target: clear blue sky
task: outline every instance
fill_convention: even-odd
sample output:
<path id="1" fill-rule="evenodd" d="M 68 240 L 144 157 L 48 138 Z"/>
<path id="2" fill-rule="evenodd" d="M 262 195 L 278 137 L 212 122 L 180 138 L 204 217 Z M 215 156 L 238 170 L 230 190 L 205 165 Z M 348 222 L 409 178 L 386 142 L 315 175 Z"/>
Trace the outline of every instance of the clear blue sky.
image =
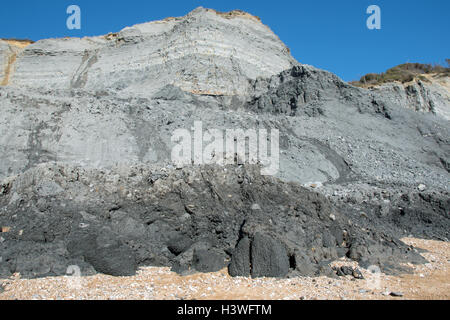
<path id="1" fill-rule="evenodd" d="M 165 1 L 143 0 L 69 0 L 16 0 L 2 2 L 0 6 L 0 38 L 28 38 L 34 40 L 53 37 L 100 35 L 110 32 L 117 32 L 126 26 L 172 16 L 182 16 L 199 6 L 224 11 L 240 9 L 258 16 L 286 43 L 295 58 L 301 62 L 334 72 L 345 80 L 354 80 L 369 72 L 382 72 L 388 68 L 404 62 L 445 63 L 445 58 L 450 58 L 450 0 L 444 0 L 269 0 L 196 0 Z M 80 5 L 82 12 L 82 27 L 80 31 L 66 29 L 66 8 L 72 4 Z M 382 30 L 368 30 L 366 26 L 367 15 L 366 9 L 371 3 L 381 7 L 382 17 Z"/>

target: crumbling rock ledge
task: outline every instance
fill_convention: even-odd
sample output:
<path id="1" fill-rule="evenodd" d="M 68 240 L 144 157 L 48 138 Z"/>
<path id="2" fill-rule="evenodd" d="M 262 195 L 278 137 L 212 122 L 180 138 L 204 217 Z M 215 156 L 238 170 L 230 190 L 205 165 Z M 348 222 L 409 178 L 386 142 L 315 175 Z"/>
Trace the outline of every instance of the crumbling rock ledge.
<path id="1" fill-rule="evenodd" d="M 294 183 L 286 183 L 272 177 L 260 176 L 258 167 L 248 166 L 174 168 L 140 166 L 117 168 L 109 170 L 88 169 L 58 164 L 45 164 L 29 170 L 3 183 L 0 199 L 0 225 L 11 227 L 2 233 L 0 275 L 5 278 L 18 271 L 23 277 L 32 278 L 65 274 L 70 264 L 79 266 L 84 276 L 98 272 L 119 276 L 131 275 L 141 266 L 169 266 L 179 273 L 208 272 L 220 270 L 228 266 L 230 274 L 236 276 L 270 277 L 336 275 L 327 263 L 345 255 L 365 266 L 376 264 L 385 272 L 405 271 L 402 262 L 423 263 L 424 259 L 413 248 L 406 245 L 382 228 L 360 228 L 356 218 L 350 219 L 345 211 L 337 210 L 325 196 L 308 190 Z"/>

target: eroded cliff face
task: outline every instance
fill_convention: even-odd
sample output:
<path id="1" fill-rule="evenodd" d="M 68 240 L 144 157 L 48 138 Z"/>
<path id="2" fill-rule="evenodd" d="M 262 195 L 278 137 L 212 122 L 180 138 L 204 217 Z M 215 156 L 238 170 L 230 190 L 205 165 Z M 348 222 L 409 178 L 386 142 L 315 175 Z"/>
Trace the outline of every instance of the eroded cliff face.
<path id="1" fill-rule="evenodd" d="M 42 40 L 26 48 L 17 59 L 15 72 L 8 82 L 13 86 L 40 88 L 56 88 L 60 89 L 81 88 L 88 90 L 101 90 L 108 89 L 149 96 L 169 83 L 186 91 L 198 94 L 223 95 L 233 95 L 245 93 L 248 79 L 271 76 L 291 67 L 295 62 L 287 48 L 271 30 L 256 18 L 248 14 L 237 11 L 226 14 L 217 13 L 213 10 L 198 8 L 186 16 L 141 24 L 126 28 L 116 34 L 96 37 L 55 39 Z"/>
<path id="2" fill-rule="evenodd" d="M 392 84 L 370 90 L 352 86 L 329 72 L 295 62 L 282 42 L 254 16 L 238 11 L 226 13 L 200 8 L 183 17 L 138 25 L 107 36 L 78 39 L 48 39 L 22 47 L 0 40 L 1 81 L 0 100 L 0 225 L 8 227 L 0 242 L 0 278 L 16 272 L 32 277 L 64 274 L 68 265 L 78 264 L 85 274 L 100 272 L 116 275 L 132 275 L 138 266 L 159 265 L 169 266 L 180 272 L 194 270 L 207 272 L 229 266 L 231 275 L 257 276 L 336 275 L 327 262 L 345 256 L 364 265 L 377 264 L 385 271 L 399 271 L 401 262 L 423 263 L 419 255 L 397 238 L 412 235 L 443 240 L 449 239 L 450 126 L 445 117 L 450 107 L 445 90 L 445 81 L 433 87 L 433 81 L 412 83 L 407 86 Z M 215 129 L 279 130 L 279 169 L 275 177 L 261 176 L 259 167 L 237 164 L 226 166 L 188 165 L 181 169 L 172 163 L 173 135 L 177 129 L 190 130 L 198 122 L 202 122 L 203 134 Z"/>
<path id="3" fill-rule="evenodd" d="M 27 46 L 33 43 L 32 41 L 24 40 L 0 40 L 0 85 L 3 86 L 9 85 L 11 77 L 15 70 L 15 68 L 17 57 Z"/>
<path id="4" fill-rule="evenodd" d="M 372 88 L 372 90 L 383 95 L 394 103 L 401 105 L 416 111 L 433 113 L 447 120 L 450 120 L 450 78 L 444 74 L 426 74 L 421 75 L 422 79 L 417 78 L 410 82 L 404 84 L 398 83 L 390 83 Z"/>

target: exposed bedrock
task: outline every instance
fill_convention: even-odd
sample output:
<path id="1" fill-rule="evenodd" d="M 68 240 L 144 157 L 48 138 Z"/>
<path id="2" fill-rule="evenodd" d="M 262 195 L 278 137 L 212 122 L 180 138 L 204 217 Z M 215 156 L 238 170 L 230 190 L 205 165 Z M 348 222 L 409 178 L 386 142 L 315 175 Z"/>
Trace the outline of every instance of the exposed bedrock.
<path id="1" fill-rule="evenodd" d="M 10 229 L 2 233 L 0 270 L 3 278 L 18 271 L 24 277 L 38 277 L 65 274 L 69 266 L 78 265 L 84 275 L 99 272 L 118 276 L 134 274 L 139 266 L 169 266 L 179 273 L 218 271 L 228 266 L 231 276 L 271 277 L 335 275 L 328 263 L 340 257 L 347 256 L 364 266 L 377 265 L 386 273 L 405 271 L 400 262 L 424 263 L 423 259 L 414 248 L 409 247 L 395 237 L 396 230 L 386 228 L 381 224 L 361 227 L 365 219 L 352 214 L 350 206 L 346 207 L 349 211 L 336 209 L 326 197 L 295 184 L 283 182 L 276 178 L 261 176 L 257 167 L 201 167 L 178 170 L 155 167 L 137 167 L 117 168 L 111 171 L 89 170 L 61 165 L 42 165 L 27 171 L 2 186 L 0 201 L 1 208 L 0 225 Z M 445 231 L 448 225 L 437 226 Z"/>
<path id="2" fill-rule="evenodd" d="M 89 90 L 101 90 L 106 88 L 135 94 L 148 95 L 155 92 L 164 85 L 171 84 L 193 93 L 219 95 L 232 95 L 245 93 L 248 85 L 248 79 L 271 76 L 291 67 L 295 62 L 287 48 L 270 29 L 253 16 L 239 12 L 226 16 L 209 9 L 199 8 L 183 17 L 168 19 L 141 24 L 126 28 L 118 33 L 95 37 L 54 39 L 42 40 L 30 45 L 21 53 L 17 63 L 15 73 L 11 80 L 12 86 L 22 86 L 65 89 L 72 88 L 83 88 Z"/>
<path id="3" fill-rule="evenodd" d="M 420 184 L 446 189 L 448 184 L 448 167 L 450 151 L 448 121 L 430 114 L 417 113 L 390 102 L 387 96 L 373 94 L 366 90 L 349 86 L 330 73 L 307 66 L 299 66 L 253 85 L 252 95 L 239 98 L 211 97 L 188 94 L 172 86 L 166 86 L 153 98 L 122 98 L 111 92 L 91 92 L 72 90 L 25 91 L 17 88 L 0 88 L 0 100 L 3 109 L 0 124 L 4 133 L 0 138 L 0 177 L 4 178 L 45 162 L 54 161 L 100 168 L 106 168 L 117 165 L 169 163 L 174 144 L 171 138 L 176 129 L 191 129 L 195 122 L 201 121 L 204 134 L 213 129 L 225 130 L 230 129 L 257 130 L 262 128 L 280 130 L 280 164 L 277 176 L 284 180 L 307 184 L 340 183 L 357 180 L 370 181 L 381 181 L 414 187 Z"/>
<path id="4" fill-rule="evenodd" d="M 0 276 L 6 277 L 16 272 L 29 278 L 65 274 L 69 266 L 79 266 L 83 275 L 100 272 L 117 276 L 134 274 L 140 266 L 167 266 L 182 274 L 217 271 L 226 268 L 232 276 L 279 277 L 351 274 L 351 269 L 333 270 L 328 263 L 344 256 L 359 262 L 361 266 L 377 265 L 386 273 L 407 271 L 402 262 L 425 263 L 416 249 L 405 245 L 399 238 L 410 235 L 445 241 L 449 239 L 450 128 L 447 115 L 450 108 L 445 78 L 406 85 L 391 84 L 368 90 L 352 86 L 330 73 L 295 61 L 279 38 L 257 18 L 241 11 L 226 13 L 200 8 L 185 16 L 137 25 L 107 36 L 42 40 L 35 43 L 0 40 L 0 261 Z M 276 169 L 272 176 L 261 176 L 260 167 L 248 166 L 248 157 L 228 166 L 208 166 L 197 160 L 179 169 L 173 162 L 174 132 L 183 129 L 192 132 L 200 125 L 202 139 L 214 131 L 241 130 L 245 133 L 278 130 L 279 161 L 274 161 Z M 202 152 L 210 141 L 204 141 Z"/>

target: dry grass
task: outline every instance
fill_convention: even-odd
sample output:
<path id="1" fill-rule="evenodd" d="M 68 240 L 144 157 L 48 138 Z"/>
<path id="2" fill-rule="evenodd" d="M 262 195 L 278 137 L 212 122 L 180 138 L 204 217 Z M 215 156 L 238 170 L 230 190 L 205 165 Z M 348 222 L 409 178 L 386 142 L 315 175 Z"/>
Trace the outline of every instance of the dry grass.
<path id="1" fill-rule="evenodd" d="M 215 12 L 218 15 L 224 18 L 228 19 L 232 19 L 237 17 L 250 19 L 253 20 L 261 22 L 261 19 L 258 17 L 250 14 L 241 10 L 234 10 L 227 12 L 223 12 L 217 11 L 213 9 L 209 9 L 207 10 Z"/>
<path id="2" fill-rule="evenodd" d="M 1 40 L 6 42 L 10 45 L 18 48 L 23 49 L 29 45 L 34 43 L 34 41 L 26 39 L 1 39 Z"/>
<path id="3" fill-rule="evenodd" d="M 352 85 L 366 88 L 380 85 L 392 82 L 399 82 L 405 84 L 420 80 L 420 81 L 427 82 L 430 80 L 425 76 L 431 74 L 435 75 L 450 76 L 450 69 L 437 64 L 436 65 L 415 63 L 405 63 L 392 68 L 383 73 L 378 74 L 376 73 L 370 73 L 365 75 L 358 81 L 354 81 L 350 82 Z"/>

